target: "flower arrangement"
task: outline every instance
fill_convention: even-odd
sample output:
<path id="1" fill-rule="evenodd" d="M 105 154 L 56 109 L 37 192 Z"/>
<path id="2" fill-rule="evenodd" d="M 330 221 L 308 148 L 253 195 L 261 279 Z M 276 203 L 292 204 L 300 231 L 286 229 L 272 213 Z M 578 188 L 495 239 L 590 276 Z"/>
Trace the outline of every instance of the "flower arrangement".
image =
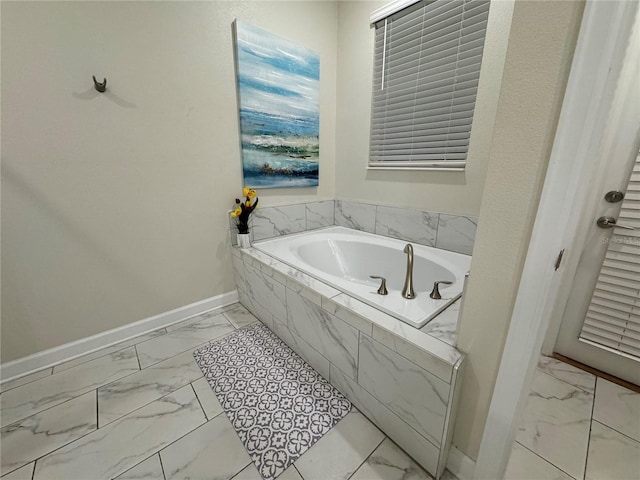
<path id="1" fill-rule="evenodd" d="M 250 215 L 256 208 L 258 204 L 258 200 L 256 191 L 248 187 L 244 187 L 243 192 L 244 201 L 242 201 L 237 197 L 235 201 L 236 205 L 235 211 L 231 212 L 231 217 L 237 218 L 236 225 L 240 234 L 246 234 L 249 232 L 249 228 L 248 224 Z M 256 199 L 252 204 L 252 199 Z"/>

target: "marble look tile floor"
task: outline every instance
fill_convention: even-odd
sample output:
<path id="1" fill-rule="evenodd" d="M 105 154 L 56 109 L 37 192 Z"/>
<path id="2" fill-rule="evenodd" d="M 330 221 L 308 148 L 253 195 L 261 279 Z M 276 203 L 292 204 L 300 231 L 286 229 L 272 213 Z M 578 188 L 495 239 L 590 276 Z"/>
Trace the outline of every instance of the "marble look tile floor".
<path id="1" fill-rule="evenodd" d="M 559 480 L 636 480 L 640 478 L 640 394 L 632 391 L 552 358 L 542 357 L 537 368 L 531 390 L 504 479 Z"/>
<path id="2" fill-rule="evenodd" d="M 229 307 L 206 313 L 58 366 L 3 384 L 0 396 L 2 427 L 0 431 L 0 475 L 3 480 L 126 480 L 223 479 L 260 480 L 258 473 L 192 356 L 192 350 L 258 320 L 238 303 Z M 355 409 L 279 477 L 283 480 L 335 479 L 340 480 L 428 480 L 432 478 L 378 429 L 361 413 Z M 603 444 L 612 440 L 609 432 L 601 432 L 598 437 Z M 456 478 L 446 471 L 443 480 Z M 614 416 L 614 422 L 624 421 Z"/>
<path id="3" fill-rule="evenodd" d="M 194 349 L 258 320 L 239 304 L 235 304 L 227 308 L 209 312 L 60 365 L 2 384 L 0 396 L 0 475 L 3 480 L 54 480 L 134 479 L 165 480 L 186 478 L 261 480 L 191 354 Z M 541 358 L 506 473 L 505 479 L 619 480 L 640 479 L 640 395 L 551 358 Z M 285 480 L 335 479 L 340 480 L 428 480 L 432 477 L 355 409 L 278 478 Z M 442 480 L 455 479 L 448 471 Z"/>

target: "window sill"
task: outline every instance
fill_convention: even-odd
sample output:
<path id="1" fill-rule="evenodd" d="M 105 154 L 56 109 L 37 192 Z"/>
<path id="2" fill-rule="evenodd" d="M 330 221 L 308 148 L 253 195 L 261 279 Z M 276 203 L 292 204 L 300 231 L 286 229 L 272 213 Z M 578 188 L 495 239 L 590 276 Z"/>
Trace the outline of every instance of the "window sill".
<path id="1" fill-rule="evenodd" d="M 459 167 L 453 167 L 432 166 L 434 167 L 426 166 L 405 167 L 397 166 L 398 167 L 392 166 L 368 166 L 366 170 L 373 171 L 384 171 L 388 170 L 403 171 L 437 171 L 460 172 L 465 172 L 465 166 Z"/>

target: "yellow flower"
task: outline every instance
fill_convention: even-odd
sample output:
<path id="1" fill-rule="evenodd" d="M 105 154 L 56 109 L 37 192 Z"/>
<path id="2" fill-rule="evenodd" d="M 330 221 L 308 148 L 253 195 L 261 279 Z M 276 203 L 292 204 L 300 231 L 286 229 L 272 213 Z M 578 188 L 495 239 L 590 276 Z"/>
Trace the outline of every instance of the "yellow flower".
<path id="1" fill-rule="evenodd" d="M 251 199 L 256 197 L 256 192 L 255 190 L 248 187 L 244 187 L 243 192 L 243 196 Z"/>
<path id="2" fill-rule="evenodd" d="M 238 206 L 232 213 L 231 211 L 231 216 L 234 217 L 234 218 L 239 216 L 242 212 L 242 210 L 240 206 Z"/>

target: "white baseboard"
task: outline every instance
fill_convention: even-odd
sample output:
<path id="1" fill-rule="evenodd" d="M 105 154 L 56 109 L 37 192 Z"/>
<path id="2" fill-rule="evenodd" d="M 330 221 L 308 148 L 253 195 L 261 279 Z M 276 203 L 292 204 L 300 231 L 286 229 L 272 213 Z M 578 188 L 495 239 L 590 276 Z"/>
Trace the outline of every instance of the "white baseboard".
<path id="1" fill-rule="evenodd" d="M 451 445 L 447 462 L 447 469 L 452 473 L 460 480 L 472 480 L 475 468 L 475 462 L 458 449 L 453 445 Z"/>
<path id="2" fill-rule="evenodd" d="M 0 377 L 3 383 L 14 379 L 64 362 L 132 338 L 173 324 L 193 316 L 234 303 L 238 301 L 238 291 L 234 291 L 218 295 L 116 328 L 46 350 L 15 360 L 0 365 Z"/>

